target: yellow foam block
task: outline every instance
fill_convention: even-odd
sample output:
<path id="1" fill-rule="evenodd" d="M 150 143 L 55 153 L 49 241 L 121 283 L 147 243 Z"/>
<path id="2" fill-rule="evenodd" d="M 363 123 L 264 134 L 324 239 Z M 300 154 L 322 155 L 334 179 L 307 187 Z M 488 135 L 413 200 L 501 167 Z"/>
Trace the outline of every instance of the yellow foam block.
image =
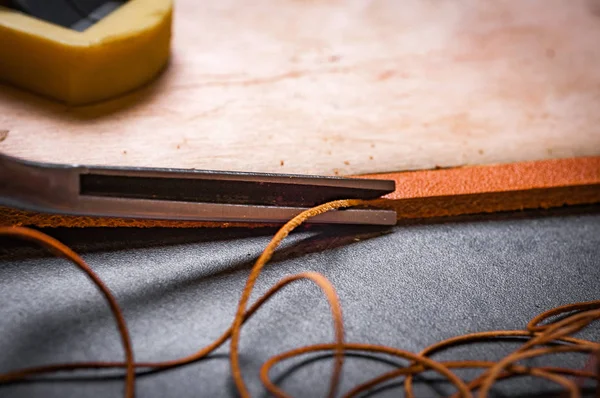
<path id="1" fill-rule="evenodd" d="M 168 61 L 171 35 L 172 9 L 172 0 L 131 0 L 84 31 L 80 32 L 34 18 L 14 10 L 0 6 L 0 80 L 73 105 L 95 102 L 114 97 L 132 90 L 146 83 L 158 74 Z"/>

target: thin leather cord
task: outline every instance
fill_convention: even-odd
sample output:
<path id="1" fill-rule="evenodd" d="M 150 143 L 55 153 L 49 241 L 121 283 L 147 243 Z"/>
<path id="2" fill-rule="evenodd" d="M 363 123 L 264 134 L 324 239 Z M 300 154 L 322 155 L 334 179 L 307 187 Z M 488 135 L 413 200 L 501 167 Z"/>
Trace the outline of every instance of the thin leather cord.
<path id="1" fill-rule="evenodd" d="M 246 306 L 256 281 L 262 269 L 271 258 L 276 249 L 284 238 L 292 231 L 308 219 L 332 210 L 362 205 L 367 203 L 361 200 L 339 200 L 323 204 L 312 208 L 299 214 L 286 223 L 274 236 L 256 262 L 250 273 L 240 299 L 236 315 L 233 322 L 230 346 L 230 361 L 233 377 L 239 393 L 244 398 L 250 397 L 242 377 L 240 368 L 238 351 L 239 347 L 239 340 L 243 316 L 245 312 Z M 343 363 L 343 328 L 336 331 L 336 338 L 337 348 L 335 354 L 335 362 L 328 397 L 334 398 L 340 376 Z M 341 310 L 336 308 L 330 299 L 330 304 L 332 308 L 332 314 L 337 321 L 341 322 L 342 317 Z M 337 295 L 334 290 L 335 299 L 337 302 Z"/>
<path id="2" fill-rule="evenodd" d="M 427 357 L 435 353 L 457 345 L 466 344 L 470 344 L 479 341 L 488 341 L 500 338 L 519 337 L 531 337 L 532 333 L 522 330 L 499 330 L 497 331 L 479 332 L 450 338 L 434 344 L 421 351 L 418 355 L 420 356 Z M 376 385 L 400 376 L 406 375 L 405 384 L 404 383 L 406 398 L 414 397 L 412 386 L 413 380 L 413 375 L 410 371 L 408 375 L 403 369 L 397 369 L 389 372 L 356 387 L 356 389 L 364 390 L 364 385 Z M 477 363 L 481 364 L 481 361 L 460 361 L 452 362 L 450 368 L 473 367 L 480 367 L 489 368 L 492 366 L 478 366 Z M 556 341 L 577 344 L 585 344 L 589 342 L 582 340 L 569 337 L 564 337 Z M 558 368 L 555 372 L 563 371 L 569 373 L 571 369 Z M 478 386 L 475 384 L 469 384 L 470 390 Z"/>
<path id="3" fill-rule="evenodd" d="M 447 377 L 452 384 L 457 388 L 463 397 L 468 398 L 472 397 L 465 383 L 453 373 L 445 366 L 439 362 L 434 361 L 426 357 L 422 357 L 417 354 L 407 351 L 390 347 L 367 344 L 351 343 L 347 343 L 343 346 L 345 350 L 355 350 L 365 352 L 373 352 L 382 353 L 395 356 L 406 359 L 411 359 L 426 366 L 413 370 L 418 373 L 424 371 L 425 367 L 430 368 Z M 296 356 L 318 351 L 327 351 L 333 349 L 335 345 L 329 344 L 318 344 L 320 345 L 307 346 L 286 352 L 272 357 L 264 363 L 261 369 L 261 379 L 268 390 L 272 392 L 273 383 L 269 380 L 268 373 L 271 368 L 279 362 Z"/>
<path id="4" fill-rule="evenodd" d="M 123 314 L 116 300 L 109 289 L 87 264 L 71 249 L 55 239 L 47 235 L 32 229 L 22 228 L 10 228 L 4 227 L 0 229 L 0 236 L 8 236 L 15 237 L 35 242 L 51 251 L 59 256 L 67 258 L 81 269 L 91 280 L 101 292 L 109 304 L 112 313 L 115 318 L 125 353 L 126 381 L 125 398 L 134 398 L 135 378 L 134 358 L 130 336 Z"/>
<path id="5" fill-rule="evenodd" d="M 562 352 L 586 351 L 594 353 L 594 351 L 600 349 L 600 345 L 593 343 L 571 347 L 560 347 L 533 349 L 527 349 L 535 344 L 538 344 L 562 337 L 571 331 L 569 327 L 560 328 L 560 324 L 567 324 L 582 319 L 588 321 L 585 326 L 582 321 L 575 326 L 579 326 L 576 331 L 581 329 L 592 321 L 596 319 L 600 318 L 600 310 L 591 310 L 572 316 L 554 324 L 546 329 L 549 331 L 555 328 L 559 330 L 547 336 L 543 335 L 539 335 L 523 345 L 520 349 L 508 355 L 496 364 L 489 370 L 487 375 L 482 384 L 479 395 L 480 398 L 485 398 L 487 394 L 499 373 L 508 365 L 519 360 L 536 356 Z"/>
<path id="6" fill-rule="evenodd" d="M 559 368 L 530 368 L 513 364 L 508 371 L 498 376 L 497 380 L 503 379 L 517 375 L 530 375 L 544 378 L 558 383 L 564 386 L 571 392 L 577 389 L 576 385 L 568 379 L 559 376 L 554 373 L 573 375 L 581 377 L 586 377 L 593 378 L 596 376 L 591 372 Z M 343 396 L 346 398 L 351 398 L 374 387 L 379 384 L 396 377 L 403 375 L 412 375 L 424 370 L 420 365 L 413 365 L 410 367 L 399 369 L 370 380 L 354 388 Z M 489 368 L 496 364 L 491 361 L 443 361 L 442 364 L 450 369 L 481 368 Z"/>
<path id="7" fill-rule="evenodd" d="M 548 375 L 559 374 L 595 379 L 596 375 L 592 372 L 574 369 L 550 367 L 545 367 L 533 368 L 516 365 L 512 365 L 507 372 L 501 374 L 497 380 L 503 379 L 517 375 L 532 375 L 556 381 Z M 410 367 L 399 369 L 380 376 L 362 384 L 354 388 L 343 396 L 346 398 L 356 397 L 355 396 L 374 387 L 379 384 L 399 376 L 416 374 L 418 371 L 422 371 L 420 365 L 413 365 Z M 441 363 L 450 369 L 481 368 L 489 368 L 496 364 L 491 361 L 445 361 Z"/>
<path id="8" fill-rule="evenodd" d="M 329 301 L 334 320 L 336 342 L 333 347 L 335 354 L 335 361 L 330 390 L 330 397 L 334 397 L 336 388 L 339 381 L 341 369 L 343 363 L 344 345 L 344 335 L 341 308 L 336 292 L 330 282 L 322 275 L 312 272 L 310 273 L 305 273 L 292 276 L 285 279 L 286 284 L 295 280 L 304 278 L 309 279 L 316 283 L 323 291 Z M 279 389 L 276 385 L 270 383 L 264 386 L 274 395 L 281 398 L 289 397 L 283 390 Z"/>
<path id="9" fill-rule="evenodd" d="M 502 369 L 507 366 L 516 361 L 539 356 L 565 352 L 589 352 L 595 350 L 596 347 L 585 345 L 581 346 L 568 346 L 534 349 L 510 355 L 506 357 L 490 369 L 490 373 L 483 382 L 480 389 L 479 398 L 485 398 L 487 396 L 492 384 L 497 380 L 499 373 L 503 370 L 495 370 L 498 369 Z M 573 389 L 570 390 L 571 393 L 570 398 L 579 398 L 580 396 L 579 391 L 573 382 Z"/>
<path id="10" fill-rule="evenodd" d="M 71 370 L 82 369 L 121 368 L 126 367 L 126 363 L 120 362 L 80 362 L 76 363 L 58 364 L 28 368 L 8 373 L 0 374 L 0 384 L 5 383 L 12 382 L 29 377 L 40 374 Z M 231 328 L 230 328 L 212 343 L 191 355 L 174 360 L 170 360 L 159 362 L 138 362 L 134 364 L 136 368 L 166 369 L 181 366 L 195 362 L 204 358 L 222 345 L 231 335 Z M 251 307 L 244 315 L 244 322 L 248 320 L 256 311 L 276 293 L 288 284 L 296 280 L 303 278 L 303 274 L 296 274 L 282 279 L 254 303 Z"/>
<path id="11" fill-rule="evenodd" d="M 8 373 L 0 374 L 0 384 L 4 383 L 13 382 L 25 378 L 40 374 L 71 370 L 82 369 L 121 368 L 126 367 L 126 363 L 120 362 L 80 362 L 76 363 L 58 364 L 28 368 Z M 181 366 L 195 362 L 204 358 L 218 348 L 231 337 L 231 328 L 230 328 L 212 343 L 191 355 L 174 360 L 170 360 L 159 362 L 138 362 L 134 364 L 136 368 L 166 369 Z M 244 322 L 248 320 L 256 311 L 276 293 L 288 284 L 299 279 L 303 278 L 303 274 L 296 274 L 282 279 L 254 303 L 251 307 L 244 315 Z"/>
<path id="12" fill-rule="evenodd" d="M 230 363 L 235 384 L 242 398 L 249 397 L 241 372 L 239 361 L 239 341 L 242 325 L 267 301 L 288 284 L 305 279 L 312 281 L 320 287 L 329 303 L 334 325 L 334 342 L 302 347 L 272 357 L 261 367 L 260 378 L 268 391 L 277 397 L 288 397 L 286 393 L 269 379 L 269 370 L 280 362 L 293 357 L 319 351 L 332 352 L 334 363 L 328 397 L 335 397 L 338 387 L 345 353 L 351 351 L 387 354 L 412 361 L 409 366 L 388 372 L 351 389 L 343 396 L 348 398 L 369 390 L 386 381 L 398 377 L 405 377 L 406 397 L 414 397 L 412 377 L 426 371 L 433 370 L 447 378 L 456 388 L 458 397 L 472 397 L 472 391 L 479 388 L 479 397 L 485 397 L 497 380 L 526 375 L 543 378 L 561 385 L 568 391 L 570 397 L 579 397 L 578 385 L 565 376 L 590 378 L 600 382 L 600 343 L 569 337 L 600 317 L 600 300 L 566 305 L 549 310 L 533 318 L 528 324 L 526 330 L 494 331 L 475 333 L 454 337 L 432 345 L 417 354 L 391 347 L 345 342 L 341 306 L 335 289 L 323 275 L 313 272 L 307 272 L 283 278 L 247 309 L 249 298 L 259 274 L 283 239 L 294 229 L 310 218 L 331 210 L 355 206 L 368 206 L 372 203 L 358 200 L 341 200 L 328 203 L 303 212 L 284 225 L 273 238 L 256 262 L 250 273 L 240 299 L 232 326 L 213 342 L 195 353 L 179 359 L 157 362 L 134 362 L 128 330 L 122 312 L 110 291 L 84 261 L 70 249 L 54 239 L 38 231 L 20 227 L 0 228 L 0 236 L 4 235 L 32 241 L 55 252 L 71 261 L 84 271 L 105 297 L 115 318 L 125 352 L 125 362 L 87 362 L 41 366 L 0 374 L 0 383 L 20 381 L 36 375 L 68 370 L 99 368 L 125 368 L 125 398 L 134 397 L 135 377 L 135 368 L 164 369 L 188 364 L 206 357 L 230 338 Z M 473 360 L 435 362 L 430 356 L 452 346 L 506 338 L 519 338 L 528 340 L 516 350 L 497 362 Z M 554 367 L 527 367 L 514 363 L 522 359 L 563 352 L 591 352 L 597 364 L 590 369 L 583 370 Z M 463 368 L 483 368 L 483 373 L 467 383 L 450 370 Z M 541 325 L 556 316 L 564 318 Z M 600 398 L 600 387 L 596 391 Z"/>
<path id="13" fill-rule="evenodd" d="M 588 301 L 590 302 L 585 302 L 560 306 L 553 309 L 540 314 L 532 319 L 527 325 L 527 330 L 534 332 L 540 332 L 549 328 L 553 324 L 557 321 L 544 325 L 540 325 L 540 323 L 545 321 L 550 318 L 556 316 L 571 312 L 578 312 L 596 309 L 600 307 L 600 301 Z"/>

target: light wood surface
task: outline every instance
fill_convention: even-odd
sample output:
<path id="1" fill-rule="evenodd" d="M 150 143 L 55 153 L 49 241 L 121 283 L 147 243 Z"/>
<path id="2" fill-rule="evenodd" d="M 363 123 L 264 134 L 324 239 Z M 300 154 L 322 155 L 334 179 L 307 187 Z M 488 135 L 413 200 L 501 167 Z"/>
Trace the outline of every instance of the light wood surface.
<path id="1" fill-rule="evenodd" d="M 308 1 L 286 0 L 177 0 L 175 13 L 172 61 L 167 69 L 151 86 L 107 103 L 79 108 L 69 108 L 7 86 L 0 87 L 0 150 L 9 154 L 41 161 L 343 175 L 567 157 L 600 155 L 600 2 L 588 0 L 486 1 L 382 0 Z"/>

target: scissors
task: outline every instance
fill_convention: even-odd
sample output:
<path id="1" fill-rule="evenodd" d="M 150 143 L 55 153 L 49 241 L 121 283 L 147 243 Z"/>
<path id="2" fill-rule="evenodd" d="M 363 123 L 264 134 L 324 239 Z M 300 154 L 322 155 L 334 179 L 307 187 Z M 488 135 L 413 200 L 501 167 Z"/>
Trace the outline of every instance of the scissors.
<path id="1" fill-rule="evenodd" d="M 0 153 L 0 205 L 30 211 L 67 215 L 167 220 L 264 223 L 272 224 L 286 222 L 304 210 L 329 201 L 341 199 L 376 199 L 395 190 L 395 181 L 386 180 L 301 175 L 162 168 L 88 166 L 73 164 L 55 164 L 30 161 Z M 392 210 L 361 208 L 355 209 L 335 210 L 312 218 L 310 223 L 392 225 L 396 223 L 396 212 Z"/>

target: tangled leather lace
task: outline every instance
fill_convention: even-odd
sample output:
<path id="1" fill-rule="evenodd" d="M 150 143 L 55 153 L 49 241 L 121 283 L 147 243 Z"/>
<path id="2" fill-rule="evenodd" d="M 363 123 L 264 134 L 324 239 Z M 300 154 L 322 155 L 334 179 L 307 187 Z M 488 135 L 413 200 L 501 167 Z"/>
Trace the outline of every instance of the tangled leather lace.
<path id="1" fill-rule="evenodd" d="M 476 390 L 478 397 L 486 397 L 496 381 L 517 376 L 527 375 L 546 379 L 565 388 L 571 398 L 580 397 L 580 390 L 573 377 L 594 379 L 600 385 L 600 343 L 571 337 L 575 333 L 581 330 L 600 317 L 600 300 L 561 306 L 540 314 L 530 321 L 525 330 L 504 330 L 473 333 L 448 339 L 432 345 L 417 353 L 386 346 L 345 342 L 341 305 L 334 287 L 323 275 L 313 272 L 306 272 L 285 277 L 248 308 L 249 297 L 262 269 L 270 259 L 282 240 L 294 229 L 310 218 L 332 210 L 370 204 L 360 200 L 340 200 L 321 205 L 303 212 L 289 221 L 277 232 L 254 265 L 244 287 L 232 325 L 214 342 L 189 356 L 173 360 L 158 362 L 135 362 L 130 336 L 124 317 L 118 303 L 108 288 L 86 263 L 71 249 L 49 236 L 36 230 L 19 227 L 0 227 L 0 235 L 15 237 L 32 241 L 71 261 L 84 271 L 105 297 L 116 321 L 124 351 L 125 362 L 90 362 L 59 364 L 27 368 L 0 375 L 0 383 L 15 382 L 45 373 L 90 368 L 125 368 L 125 398 L 134 398 L 136 369 L 149 368 L 157 370 L 181 366 L 204 358 L 230 339 L 230 361 L 232 376 L 241 397 L 250 397 L 241 373 L 239 359 L 239 342 L 242 325 L 269 299 L 288 284 L 307 279 L 318 285 L 329 302 L 335 333 L 334 342 L 301 347 L 272 357 L 260 368 L 260 377 L 266 389 L 276 397 L 288 397 L 286 393 L 270 380 L 269 371 L 275 365 L 290 358 L 313 352 L 327 352 L 333 354 L 334 362 L 328 396 L 332 398 L 336 396 L 345 353 L 356 352 L 382 353 L 409 360 L 410 364 L 379 376 L 360 385 L 345 393 L 343 397 L 352 397 L 371 389 L 388 380 L 403 377 L 406 397 L 414 397 L 412 377 L 426 371 L 436 371 L 456 387 L 456 397 L 472 397 Z M 476 360 L 436 361 L 430 358 L 434 354 L 452 346 L 468 344 L 478 341 L 500 339 L 509 337 L 519 337 L 527 340 L 518 349 L 496 362 Z M 530 367 L 517 364 L 524 359 L 563 352 L 576 352 L 591 353 L 596 360 L 596 369 L 581 370 L 556 367 Z M 468 382 L 460 378 L 451 369 L 476 368 L 484 370 L 478 377 Z M 551 317 L 560 317 L 559 321 L 547 322 Z M 600 398 L 600 387 L 596 393 Z"/>

